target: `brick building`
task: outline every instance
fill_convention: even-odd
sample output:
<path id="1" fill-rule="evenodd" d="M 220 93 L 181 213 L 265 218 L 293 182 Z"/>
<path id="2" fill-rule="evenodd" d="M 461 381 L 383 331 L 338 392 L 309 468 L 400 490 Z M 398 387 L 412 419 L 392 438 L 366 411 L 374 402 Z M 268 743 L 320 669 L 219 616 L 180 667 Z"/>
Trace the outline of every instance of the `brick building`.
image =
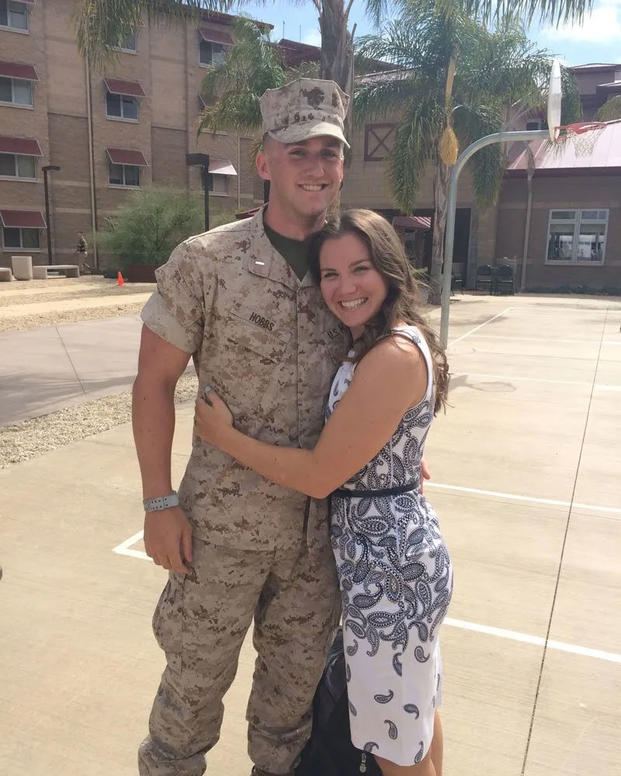
<path id="1" fill-rule="evenodd" d="M 102 71 L 92 70 L 78 53 L 72 16 L 74 0 L 0 0 L 0 266 L 9 266 L 11 254 L 30 253 L 35 264 L 47 264 L 43 166 L 56 165 L 61 170 L 47 172 L 53 253 L 56 263 L 73 263 L 78 231 L 90 235 L 127 200 L 129 191 L 155 183 L 201 191 L 200 168 L 186 166 L 186 153 L 210 153 L 210 207 L 214 220 L 260 203 L 264 190 L 249 161 L 251 139 L 223 132 L 196 135 L 201 107 L 200 90 L 206 67 L 221 58 L 232 41 L 230 29 L 233 17 L 223 14 L 204 15 L 201 22 L 193 19 L 162 25 L 144 24 L 126 39 L 116 59 Z"/>

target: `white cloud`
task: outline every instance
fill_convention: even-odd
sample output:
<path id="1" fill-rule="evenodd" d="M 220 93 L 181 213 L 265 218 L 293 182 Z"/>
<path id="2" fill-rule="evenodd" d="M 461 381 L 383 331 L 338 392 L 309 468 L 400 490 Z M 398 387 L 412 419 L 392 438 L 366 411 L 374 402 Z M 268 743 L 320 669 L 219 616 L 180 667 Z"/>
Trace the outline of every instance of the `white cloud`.
<path id="1" fill-rule="evenodd" d="M 303 33 L 301 42 L 305 44 L 316 46 L 321 46 L 321 35 L 319 29 L 309 29 Z"/>
<path id="2" fill-rule="evenodd" d="M 547 27 L 543 32 L 546 38 L 553 40 L 564 40 L 605 44 L 621 40 L 621 0 L 602 0 L 594 9 L 592 13 L 586 16 L 582 24 L 565 24 L 558 27 Z"/>

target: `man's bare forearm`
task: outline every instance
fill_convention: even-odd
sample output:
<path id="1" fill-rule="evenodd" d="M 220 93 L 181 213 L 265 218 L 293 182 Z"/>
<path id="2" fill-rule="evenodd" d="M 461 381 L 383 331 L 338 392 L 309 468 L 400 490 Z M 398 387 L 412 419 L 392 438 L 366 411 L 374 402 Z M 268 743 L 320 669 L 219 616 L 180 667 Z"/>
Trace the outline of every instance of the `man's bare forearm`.
<path id="1" fill-rule="evenodd" d="M 175 382 L 147 380 L 139 374 L 133 386 L 132 416 L 134 437 L 141 473 L 143 489 L 143 498 L 152 498 L 168 494 L 172 491 L 171 476 L 171 454 L 175 423 L 174 391 Z"/>

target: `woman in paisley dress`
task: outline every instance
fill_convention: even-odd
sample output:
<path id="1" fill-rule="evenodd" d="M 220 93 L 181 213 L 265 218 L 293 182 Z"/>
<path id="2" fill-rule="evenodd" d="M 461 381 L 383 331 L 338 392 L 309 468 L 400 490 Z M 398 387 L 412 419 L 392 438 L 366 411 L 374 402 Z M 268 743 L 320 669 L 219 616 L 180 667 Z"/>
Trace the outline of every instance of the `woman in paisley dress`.
<path id="1" fill-rule="evenodd" d="M 434 334 L 416 309 L 417 284 L 396 233 L 384 218 L 371 211 L 351 210 L 316 234 L 311 252 L 311 266 L 328 307 L 352 333 L 352 348 L 334 378 L 326 411 L 326 424 L 313 450 L 268 445 L 237 432 L 225 402 L 211 390 L 196 406 L 196 428 L 201 437 L 272 481 L 314 497 L 331 499 L 331 535 L 342 595 L 344 637 L 352 742 L 360 750 L 373 752 L 384 776 L 440 776 L 442 765 L 442 732 L 438 713 L 442 677 L 438 632 L 452 596 L 452 567 L 435 512 L 420 491 L 421 464 L 425 441 L 434 414 L 445 405 L 448 383 L 448 364 Z"/>

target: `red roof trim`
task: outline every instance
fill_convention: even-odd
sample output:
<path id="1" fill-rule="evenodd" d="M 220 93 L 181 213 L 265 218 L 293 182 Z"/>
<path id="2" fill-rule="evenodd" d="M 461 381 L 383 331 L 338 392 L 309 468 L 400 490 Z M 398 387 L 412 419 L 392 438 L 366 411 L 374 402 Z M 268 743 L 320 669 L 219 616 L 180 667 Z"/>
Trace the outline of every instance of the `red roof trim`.
<path id="1" fill-rule="evenodd" d="M 42 154 L 38 141 L 34 139 L 20 138 L 0 136 L 0 152 L 40 157 Z"/>
<path id="2" fill-rule="evenodd" d="M 139 82 L 113 78 L 104 78 L 104 83 L 107 89 L 111 93 L 126 96 L 144 97 L 146 96 Z"/>
<path id="3" fill-rule="evenodd" d="M 593 176 L 597 177 L 606 176 L 617 176 L 621 177 L 621 166 L 619 167 L 590 167 L 562 168 L 549 168 L 535 169 L 534 174 L 534 178 L 547 177 L 578 177 Z M 527 170 L 520 169 L 505 170 L 504 178 L 527 178 Z"/>
<path id="4" fill-rule="evenodd" d="M 37 74 L 34 66 L 27 64 L 23 64 L 4 61 L 0 61 L 0 76 L 15 78 L 19 78 L 27 80 L 38 80 Z"/>
<path id="5" fill-rule="evenodd" d="M 106 149 L 108 157 L 113 164 L 141 166 L 149 166 L 144 156 L 141 151 L 113 148 Z"/>
<path id="6" fill-rule="evenodd" d="M 221 44 L 230 46 L 234 43 L 231 35 L 227 32 L 204 27 L 199 27 L 199 34 L 203 41 Z"/>
<path id="7" fill-rule="evenodd" d="M 39 211 L 3 210 L 0 210 L 0 222 L 4 228 L 30 228 L 47 229 L 43 214 Z"/>
<path id="8" fill-rule="evenodd" d="M 231 15 L 224 13 L 202 9 L 201 12 L 201 18 L 206 22 L 212 22 L 228 26 L 232 26 L 239 17 L 240 16 Z M 272 30 L 274 26 L 265 22 L 252 19 L 251 21 L 260 29 L 265 32 Z"/>

